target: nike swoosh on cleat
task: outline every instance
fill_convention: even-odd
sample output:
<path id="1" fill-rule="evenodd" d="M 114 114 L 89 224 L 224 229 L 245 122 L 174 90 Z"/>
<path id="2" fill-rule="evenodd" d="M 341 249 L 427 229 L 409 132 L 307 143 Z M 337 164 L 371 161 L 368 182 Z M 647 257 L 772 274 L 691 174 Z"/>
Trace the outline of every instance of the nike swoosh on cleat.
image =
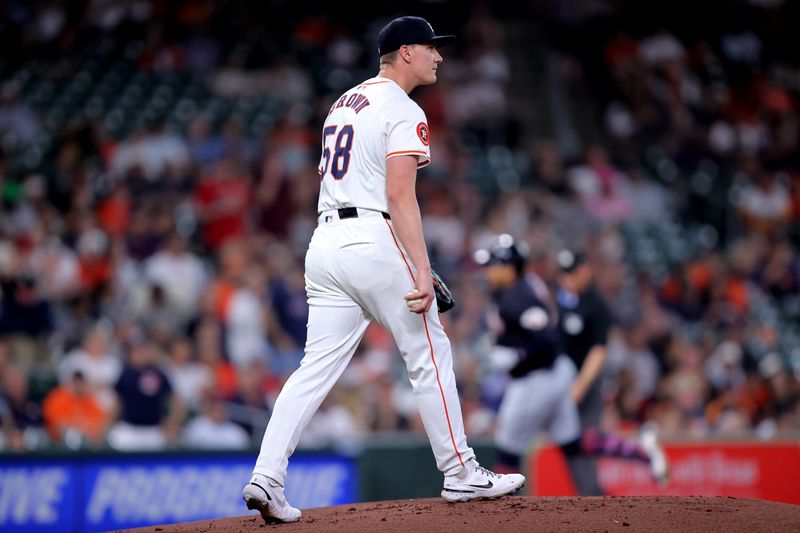
<path id="1" fill-rule="evenodd" d="M 469 486 L 481 489 L 488 489 L 493 487 L 493 483 L 490 481 L 486 481 L 488 482 L 484 485 L 469 485 Z"/>
<path id="2" fill-rule="evenodd" d="M 257 483 L 253 482 L 251 482 L 251 484 L 259 488 L 264 492 L 267 497 L 268 500 L 271 501 L 271 498 L 269 494 L 266 489 Z"/>

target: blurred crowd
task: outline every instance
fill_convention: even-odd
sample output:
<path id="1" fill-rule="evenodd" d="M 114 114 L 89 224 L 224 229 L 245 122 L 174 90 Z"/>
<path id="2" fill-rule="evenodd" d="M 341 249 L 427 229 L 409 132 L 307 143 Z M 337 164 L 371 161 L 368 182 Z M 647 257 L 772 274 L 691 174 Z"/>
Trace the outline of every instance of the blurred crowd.
<path id="1" fill-rule="evenodd" d="M 294 9 L 280 2 L 248 7 L 244 2 L 90 0 L 86 2 L 9 2 L 0 41 L 19 55 L 0 58 L 0 449 L 21 450 L 50 446 L 158 449 L 177 446 L 245 448 L 259 442 L 281 384 L 301 362 L 307 316 L 302 259 L 315 224 L 321 119 L 340 92 L 376 73 L 375 33 L 391 16 L 362 21 Z M 438 84 L 413 93 L 427 114 L 433 138 L 431 166 L 421 172 L 418 189 L 432 262 L 454 288 L 458 307 L 442 317 L 451 339 L 468 435 L 490 437 L 504 377 L 491 372 L 488 294 L 471 252 L 502 231 L 528 241 L 533 251 L 530 268 L 552 284 L 556 273 L 554 254 L 564 247 L 588 252 L 598 287 L 614 311 L 616 321 L 604 377 L 605 425 L 610 429 L 633 428 L 651 419 L 669 434 L 730 435 L 755 431 L 763 437 L 800 429 L 800 333 L 792 337 L 800 321 L 798 102 L 800 71 L 769 42 L 792 30 L 773 16 L 773 33 L 736 28 L 705 40 L 684 41 L 671 31 L 595 33 L 595 58 L 559 49 L 563 79 L 577 99 L 592 86 L 603 139 L 571 154 L 550 139 L 528 139 L 510 103 L 515 55 L 504 19 L 477 2 L 457 22 L 431 19 L 438 31 L 459 33 L 459 42 L 446 50 Z M 385 330 L 373 324 L 341 380 L 304 433 L 301 446 L 351 443 L 376 432 L 423 432 L 401 358 Z M 86 113 L 54 112 L 53 101 L 85 58 L 108 69 L 129 68 L 131 84 L 97 105 L 82 101 Z M 126 104 L 138 75 L 156 82 L 148 105 Z M 782 2 L 775 2 L 758 10 L 781 12 Z"/>
<path id="2" fill-rule="evenodd" d="M 576 167 L 562 164 L 556 149 L 547 145 L 534 157 L 549 193 L 565 199 L 574 194 L 594 223 L 588 250 L 593 253 L 598 285 L 616 312 L 617 328 L 609 345 L 605 384 L 608 426 L 634 426 L 655 419 L 663 431 L 707 435 L 734 435 L 754 431 L 763 438 L 800 429 L 800 336 L 800 261 L 800 138 L 797 39 L 788 24 L 798 7 L 788 2 L 741 2 L 695 5 L 660 3 L 645 6 L 626 2 L 612 10 L 605 3 L 553 14 L 553 37 L 565 83 L 575 102 L 586 100 L 595 111 L 595 121 L 580 125 L 598 132 L 603 144 L 588 145 Z"/>

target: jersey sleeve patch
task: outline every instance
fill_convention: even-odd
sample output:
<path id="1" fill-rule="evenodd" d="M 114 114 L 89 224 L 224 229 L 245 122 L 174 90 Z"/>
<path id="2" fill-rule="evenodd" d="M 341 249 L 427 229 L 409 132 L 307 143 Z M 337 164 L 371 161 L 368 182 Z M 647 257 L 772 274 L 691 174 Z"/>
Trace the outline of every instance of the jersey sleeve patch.
<path id="1" fill-rule="evenodd" d="M 549 319 L 548 313 L 542 307 L 530 307 L 521 314 L 519 322 L 521 326 L 526 329 L 532 331 L 539 331 L 544 329 L 548 325 Z"/>
<path id="2" fill-rule="evenodd" d="M 430 141 L 429 136 L 429 130 L 427 124 L 424 122 L 420 122 L 417 126 L 416 130 L 418 136 L 420 140 L 425 146 L 429 146 Z"/>
<path id="3" fill-rule="evenodd" d="M 419 106 L 406 96 L 403 100 L 399 101 L 388 110 L 385 129 L 386 149 L 386 159 L 402 155 L 412 155 L 417 157 L 417 169 L 430 163 L 430 134 L 425 115 Z"/>

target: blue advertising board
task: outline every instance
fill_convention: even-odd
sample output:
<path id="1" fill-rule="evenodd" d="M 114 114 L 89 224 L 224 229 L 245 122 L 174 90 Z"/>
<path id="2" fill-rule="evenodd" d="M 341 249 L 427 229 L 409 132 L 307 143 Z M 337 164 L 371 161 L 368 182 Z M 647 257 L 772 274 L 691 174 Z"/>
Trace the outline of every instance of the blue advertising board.
<path id="1" fill-rule="evenodd" d="M 240 454 L 213 454 L 209 455 L 149 455 L 92 457 L 83 455 L 68 459 L 39 459 L 17 456 L 12 459 L 0 458 L 0 530 L 12 532 L 77 531 L 95 532 L 247 514 L 240 495 L 242 488 L 249 478 L 253 464 L 253 456 Z M 354 459 L 335 455 L 312 455 L 296 454 L 290 462 L 286 486 L 287 499 L 301 509 L 355 502 L 358 497 Z"/>
<path id="2" fill-rule="evenodd" d="M 50 531 L 69 530 L 72 525 L 76 524 L 78 503 L 75 471 L 69 463 L 61 461 L 43 461 L 39 462 L 17 461 L 13 463 L 0 461 L 0 530 L 5 531 L 45 532 Z"/>

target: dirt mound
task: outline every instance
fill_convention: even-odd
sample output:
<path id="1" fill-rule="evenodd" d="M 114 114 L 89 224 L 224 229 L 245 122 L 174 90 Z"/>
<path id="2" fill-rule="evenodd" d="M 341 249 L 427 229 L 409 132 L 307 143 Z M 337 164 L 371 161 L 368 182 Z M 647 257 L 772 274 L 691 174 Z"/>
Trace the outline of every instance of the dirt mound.
<path id="1" fill-rule="evenodd" d="M 800 531 L 800 506 L 748 499 L 713 497 L 686 497 L 651 496 L 647 497 L 512 497 L 494 501 L 483 501 L 460 504 L 448 504 L 439 499 L 405 500 L 356 504 L 305 510 L 299 523 L 265 526 L 259 515 L 246 516 L 144 528 L 133 530 L 139 532 L 177 533 L 190 532 L 198 533 L 264 531 L 273 527 L 282 533 L 347 531 L 356 533 L 380 531 L 393 533 L 462 531 L 471 533 L 484 532 L 496 533 L 509 531 L 652 532 L 701 531 L 708 533 Z"/>

